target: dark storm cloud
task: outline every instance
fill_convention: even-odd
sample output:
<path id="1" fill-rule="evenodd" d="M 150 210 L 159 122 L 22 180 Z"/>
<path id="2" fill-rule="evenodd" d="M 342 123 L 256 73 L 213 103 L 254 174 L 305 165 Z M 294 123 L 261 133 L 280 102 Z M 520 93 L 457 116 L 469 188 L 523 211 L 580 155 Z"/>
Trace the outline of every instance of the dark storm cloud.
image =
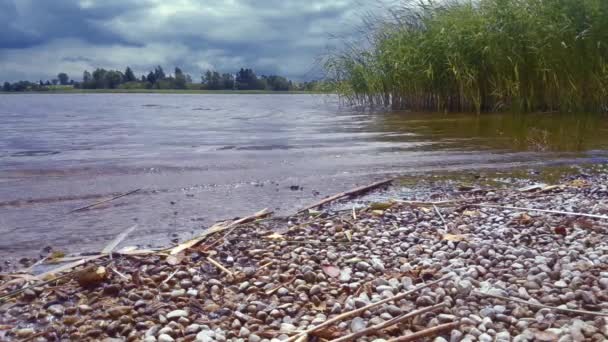
<path id="1" fill-rule="evenodd" d="M 252 67 L 260 73 L 280 73 L 298 79 L 310 77 L 316 59 L 330 43 L 327 36 L 350 33 L 357 17 L 366 7 L 355 0 L 231 0 L 50 0 L 0 0 L 0 80 L 6 79 L 50 77 L 61 71 L 67 71 L 77 77 L 83 69 L 96 67 L 121 68 L 130 64 L 137 72 L 144 72 L 154 65 L 159 64 L 169 67 L 179 65 L 196 76 L 207 67 L 231 72 L 240 67 Z"/>
<path id="2" fill-rule="evenodd" d="M 69 38 L 75 38 L 95 44 L 109 44 L 113 43 L 130 44 L 127 40 L 99 25 L 105 21 L 109 20 L 123 13 L 137 8 L 141 4 L 137 2 L 119 1 L 103 1 L 90 8 L 82 6 L 82 2 L 71 0 L 0 0 L 0 25 L 4 25 L 0 39 L 0 48 L 25 48 L 46 43 L 54 39 Z"/>

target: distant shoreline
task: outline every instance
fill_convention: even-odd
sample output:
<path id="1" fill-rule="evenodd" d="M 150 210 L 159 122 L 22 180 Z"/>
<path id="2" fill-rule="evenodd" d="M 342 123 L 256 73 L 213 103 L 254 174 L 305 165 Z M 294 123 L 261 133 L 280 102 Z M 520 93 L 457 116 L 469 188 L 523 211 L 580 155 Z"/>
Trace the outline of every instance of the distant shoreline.
<path id="1" fill-rule="evenodd" d="M 17 94 L 331 94 L 330 92 L 314 91 L 279 91 L 257 90 L 207 90 L 187 89 L 183 90 L 173 89 L 55 89 L 57 90 L 37 91 L 7 92 L 0 91 L 0 94 L 12 95 Z"/>

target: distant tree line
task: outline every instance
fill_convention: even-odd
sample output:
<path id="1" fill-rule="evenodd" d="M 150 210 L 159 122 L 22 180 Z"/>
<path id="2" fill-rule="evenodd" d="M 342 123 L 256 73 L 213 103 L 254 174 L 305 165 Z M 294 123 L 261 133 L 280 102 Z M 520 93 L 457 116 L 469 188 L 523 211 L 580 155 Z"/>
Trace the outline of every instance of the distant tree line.
<path id="1" fill-rule="evenodd" d="M 42 80 L 36 83 L 27 81 L 19 81 L 14 83 L 4 82 L 2 92 L 40 91 L 71 88 L 82 89 L 165 89 L 216 90 L 257 90 L 280 91 L 298 90 L 305 91 L 320 90 L 320 83 L 316 81 L 300 83 L 293 82 L 285 77 L 277 75 L 259 76 L 250 68 L 242 68 L 235 74 L 217 72 L 219 71 L 208 70 L 202 74 L 200 83 L 194 83 L 191 76 L 183 72 L 179 67 L 175 68 L 172 74 L 167 74 L 160 65 L 138 78 L 129 66 L 123 71 L 98 68 L 91 72 L 84 70 L 81 81 L 72 80 L 66 73 L 59 73 L 55 79 L 44 82 Z"/>

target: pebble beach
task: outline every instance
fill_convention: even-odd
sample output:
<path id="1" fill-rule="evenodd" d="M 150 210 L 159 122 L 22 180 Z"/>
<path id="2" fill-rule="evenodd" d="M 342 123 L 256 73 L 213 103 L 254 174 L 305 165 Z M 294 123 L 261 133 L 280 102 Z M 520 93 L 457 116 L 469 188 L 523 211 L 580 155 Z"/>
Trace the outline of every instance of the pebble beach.
<path id="1" fill-rule="evenodd" d="M 245 223 L 227 225 L 193 243 L 156 251 L 118 251 L 90 257 L 77 266 L 46 276 L 23 273 L 2 274 L 0 281 L 0 341 L 243 341 L 252 342 L 305 341 L 486 341 L 608 341 L 608 173 L 601 172 L 565 177 L 556 184 L 515 184 L 497 189 L 475 184 L 465 187 L 444 187 L 441 192 L 428 191 L 358 206 L 343 201 L 339 209 L 333 207 L 310 210 L 284 218 L 260 217 Z"/>

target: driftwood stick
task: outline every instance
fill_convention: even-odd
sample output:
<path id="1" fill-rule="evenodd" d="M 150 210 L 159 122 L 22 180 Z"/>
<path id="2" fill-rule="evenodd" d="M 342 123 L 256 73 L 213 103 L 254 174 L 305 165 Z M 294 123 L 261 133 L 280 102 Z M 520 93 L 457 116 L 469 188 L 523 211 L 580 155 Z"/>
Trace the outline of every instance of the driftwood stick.
<path id="1" fill-rule="evenodd" d="M 441 220 L 446 230 L 446 233 L 449 230 L 446 222 L 443 216 L 436 205 L 434 204 L 433 203 L 433 207 L 435 211 Z"/>
<path id="2" fill-rule="evenodd" d="M 507 297 L 496 295 L 489 294 L 484 292 L 476 291 L 472 291 L 473 294 L 480 296 L 489 297 L 518 303 L 534 307 L 545 308 L 566 313 L 581 315 L 599 316 L 608 317 L 608 312 L 596 312 L 581 310 L 567 309 L 545 305 L 544 304 L 534 303 L 517 298 Z"/>
<path id="3" fill-rule="evenodd" d="M 334 201 L 345 197 L 357 195 L 374 189 L 391 183 L 395 180 L 392 178 L 388 179 L 382 181 L 376 182 L 369 185 L 358 187 L 348 191 L 339 193 L 324 199 L 314 204 L 308 206 L 298 211 L 297 213 L 301 213 Z"/>
<path id="4" fill-rule="evenodd" d="M 263 218 L 273 214 L 266 208 L 254 214 L 254 215 L 242 218 L 233 222 L 226 226 L 224 230 L 227 230 L 222 236 L 210 244 L 202 246 L 207 250 L 216 245 L 222 241 L 230 234 L 241 224 L 251 222 L 257 219 Z"/>
<path id="5" fill-rule="evenodd" d="M 206 259 L 212 264 L 223 272 L 231 276 L 233 276 L 233 273 L 211 257 L 207 257 Z"/>
<path id="6" fill-rule="evenodd" d="M 303 334 L 299 336 L 295 341 L 296 342 L 304 342 L 308 341 L 308 334 Z"/>
<path id="7" fill-rule="evenodd" d="M 459 322 L 450 322 L 452 323 L 447 323 L 423 330 L 419 331 L 415 333 L 388 340 L 388 342 L 400 342 L 419 341 L 424 338 L 433 336 L 445 331 L 452 330 L 459 326 Z"/>
<path id="8" fill-rule="evenodd" d="M 253 215 L 242 218 L 238 220 L 232 222 L 226 225 L 223 224 L 215 225 L 204 232 L 199 236 L 174 247 L 169 250 L 171 255 L 175 255 L 187 249 L 195 246 L 200 243 L 209 236 L 213 234 L 237 227 L 240 224 L 250 222 L 255 220 L 261 218 L 265 217 L 273 213 L 267 209 L 263 209 Z"/>
<path id="9" fill-rule="evenodd" d="M 430 286 L 437 284 L 452 277 L 449 275 L 435 281 L 420 285 L 411 290 L 385 299 L 377 302 L 369 304 L 363 307 L 347 312 L 334 317 L 318 325 L 308 329 L 304 331 L 300 334 L 290 338 L 285 342 L 291 342 L 295 341 L 304 334 L 309 334 L 315 331 L 322 329 L 335 323 L 341 321 L 350 317 L 355 316 L 365 311 L 392 301 L 396 301 L 404 298 L 412 294 Z"/>
<path id="10" fill-rule="evenodd" d="M 559 214 L 573 216 L 577 216 L 593 218 L 602 219 L 608 220 L 608 216 L 591 214 L 571 212 L 554 210 L 528 208 L 509 206 L 505 206 L 486 204 L 471 204 L 471 206 L 490 208 L 496 208 L 513 210 L 526 211 L 532 211 L 548 213 Z"/>
<path id="11" fill-rule="evenodd" d="M 101 204 L 105 203 L 124 197 L 135 193 L 140 191 L 142 189 L 138 189 L 122 194 L 121 194 L 112 198 L 100 201 L 87 206 L 78 208 L 68 212 L 68 214 L 80 211 L 86 210 Z"/>
<path id="12" fill-rule="evenodd" d="M 429 206 L 433 205 L 440 206 L 454 206 L 458 203 L 477 200 L 479 200 L 475 198 L 470 198 L 466 199 L 445 200 L 441 201 L 413 201 L 405 200 L 393 199 L 391 200 L 397 203 L 419 206 Z"/>
<path id="13" fill-rule="evenodd" d="M 403 314 L 390 320 L 348 335 L 333 340 L 330 342 L 340 342 L 353 341 L 360 337 L 372 334 L 391 326 L 402 322 L 415 316 L 424 314 L 425 313 L 437 310 L 446 306 L 446 303 L 442 303 L 437 305 L 423 308 L 411 312 L 406 314 Z"/>

